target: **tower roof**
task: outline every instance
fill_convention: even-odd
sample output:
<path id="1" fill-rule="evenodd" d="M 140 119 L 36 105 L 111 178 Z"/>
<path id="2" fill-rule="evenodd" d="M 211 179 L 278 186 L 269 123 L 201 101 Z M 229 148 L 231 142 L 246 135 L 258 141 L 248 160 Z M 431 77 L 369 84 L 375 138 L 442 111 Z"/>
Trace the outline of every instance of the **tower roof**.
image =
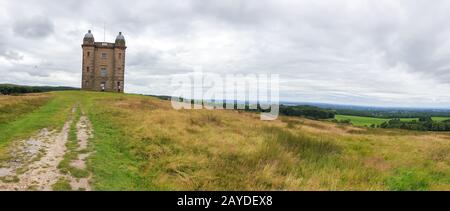
<path id="1" fill-rule="evenodd" d="M 124 36 L 123 36 L 122 32 L 119 32 L 118 36 L 117 34 L 116 40 L 125 40 Z"/>
<path id="2" fill-rule="evenodd" d="M 115 42 L 116 46 L 125 46 L 126 42 L 125 43 L 125 39 L 122 33 L 123 32 L 119 32 L 119 33 L 116 38 Z"/>
<path id="3" fill-rule="evenodd" d="M 92 33 L 91 34 L 91 30 L 88 30 L 88 33 L 86 33 L 84 38 L 86 38 L 93 39 L 94 37 Z"/>

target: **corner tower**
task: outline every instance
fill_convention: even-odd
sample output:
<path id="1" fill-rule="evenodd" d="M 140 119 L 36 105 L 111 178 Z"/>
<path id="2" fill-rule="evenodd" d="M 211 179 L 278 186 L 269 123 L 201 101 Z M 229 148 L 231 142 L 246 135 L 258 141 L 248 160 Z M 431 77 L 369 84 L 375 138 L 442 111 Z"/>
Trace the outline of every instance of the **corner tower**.
<path id="1" fill-rule="evenodd" d="M 82 90 L 115 92 L 124 93 L 124 87 L 125 57 L 126 43 L 123 35 L 120 31 L 114 43 L 100 42 L 96 42 L 93 35 L 90 30 L 85 35 L 82 46 L 83 51 L 82 60 Z"/>

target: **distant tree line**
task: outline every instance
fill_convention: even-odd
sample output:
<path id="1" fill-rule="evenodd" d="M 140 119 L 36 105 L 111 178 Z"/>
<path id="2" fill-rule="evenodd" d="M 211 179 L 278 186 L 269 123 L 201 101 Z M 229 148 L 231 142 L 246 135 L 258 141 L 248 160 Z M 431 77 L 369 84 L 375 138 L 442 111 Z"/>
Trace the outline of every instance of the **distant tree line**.
<path id="1" fill-rule="evenodd" d="M 27 93 L 34 93 L 45 92 L 54 91 L 73 90 L 78 90 L 77 88 L 69 87 L 61 87 L 41 86 L 26 86 L 7 84 L 0 84 L 0 93 L 4 95 L 24 94 Z"/>
<path id="2" fill-rule="evenodd" d="M 144 95 L 147 96 L 153 97 L 163 100 L 169 101 L 173 98 L 171 96 L 159 95 Z M 179 100 L 182 101 L 182 100 L 183 99 Z"/>
<path id="3" fill-rule="evenodd" d="M 332 119 L 331 122 L 342 124 L 352 124 L 352 121 L 349 119 L 342 119 L 338 120 L 336 119 Z M 372 125 L 374 126 L 370 126 L 372 127 L 376 127 L 376 125 Z"/>
<path id="4" fill-rule="evenodd" d="M 402 121 L 398 118 L 393 119 L 383 123 L 378 127 L 382 128 L 394 128 L 410 130 L 429 131 L 450 131 L 450 120 L 440 121 L 433 121 L 431 117 L 421 117 L 418 122 L 417 120 L 409 121 Z"/>
<path id="5" fill-rule="evenodd" d="M 315 120 L 334 119 L 336 114 L 335 110 L 325 109 L 313 106 L 305 105 L 292 106 L 280 105 L 279 110 L 279 114 L 282 115 L 287 116 L 302 117 Z M 248 104 L 245 109 L 249 111 L 264 112 L 270 112 L 270 110 L 264 109 L 260 109 L 260 105 L 257 110 L 253 110 L 249 109 Z"/>
<path id="6" fill-rule="evenodd" d="M 280 105 L 279 110 L 280 115 L 302 117 L 315 120 L 334 119 L 336 114 L 335 110 L 321 108 L 313 106 L 308 105 L 288 106 L 284 105 Z M 244 111 L 253 112 L 270 112 L 270 109 L 261 109 L 261 107 L 258 103 L 257 109 L 251 109 L 249 103 L 245 103 L 245 107 L 243 102 L 240 104 L 239 102 L 235 101 L 233 106 L 235 110 L 239 110 L 238 108 L 242 106 Z M 172 98 L 168 96 L 152 96 L 164 100 L 169 100 Z M 202 104 L 202 102 L 194 100 L 185 100 L 185 102 L 191 101 L 191 104 L 196 104 L 194 103 Z M 216 105 L 226 108 L 226 103 L 221 102 L 217 102 Z M 184 100 L 183 98 L 179 98 L 180 102 Z"/>
<path id="7" fill-rule="evenodd" d="M 318 107 L 305 105 L 295 106 L 289 106 L 281 105 L 280 108 L 280 114 L 287 116 L 298 116 L 316 120 L 325 119 L 334 119 L 336 114 L 335 110 L 323 109 Z"/>
<path id="8" fill-rule="evenodd" d="M 383 118 L 387 119 L 402 118 L 418 118 L 432 116 L 450 117 L 450 112 L 441 111 L 425 110 L 395 110 L 391 109 L 383 110 L 364 110 L 342 109 L 335 109 L 337 113 L 337 114 L 342 115 L 357 116 L 366 117 Z"/>

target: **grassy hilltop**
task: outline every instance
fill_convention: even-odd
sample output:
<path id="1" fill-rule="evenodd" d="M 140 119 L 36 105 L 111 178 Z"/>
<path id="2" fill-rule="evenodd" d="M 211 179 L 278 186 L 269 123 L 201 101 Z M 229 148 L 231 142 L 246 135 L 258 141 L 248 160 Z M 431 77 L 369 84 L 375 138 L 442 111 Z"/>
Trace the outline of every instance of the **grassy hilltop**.
<path id="1" fill-rule="evenodd" d="M 87 160 L 87 170 L 92 173 L 91 184 L 94 190 L 450 190 L 450 133 L 443 133 L 364 128 L 321 121 L 315 121 L 293 117 L 280 117 L 278 121 L 267 122 L 261 121 L 256 113 L 232 111 L 185 110 L 179 111 L 171 109 L 170 102 L 151 97 L 134 95 L 73 91 L 65 91 L 21 96 L 0 96 L 0 160 L 9 159 L 8 148 L 16 141 L 30 136 L 43 128 L 61 129 L 64 123 L 70 116 L 72 107 L 77 104 L 91 120 L 94 135 L 89 143 L 94 152 Z"/>

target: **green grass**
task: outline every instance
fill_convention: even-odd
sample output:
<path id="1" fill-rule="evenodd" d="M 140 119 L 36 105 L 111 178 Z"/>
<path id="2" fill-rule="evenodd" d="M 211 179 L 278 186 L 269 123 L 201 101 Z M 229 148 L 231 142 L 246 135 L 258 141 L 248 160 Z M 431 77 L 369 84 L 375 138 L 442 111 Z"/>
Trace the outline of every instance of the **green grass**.
<path id="1" fill-rule="evenodd" d="M 143 96 L 109 93 L 67 91 L 51 93 L 52 99 L 46 104 L 7 123 L 9 129 L 0 128 L 0 130 L 11 131 L 8 139 L 0 139 L 6 143 L 44 127 L 61 128 L 69 116 L 71 107 L 78 102 L 89 118 L 93 126 L 94 136 L 90 141 L 89 147 L 94 153 L 87 159 L 87 169 L 92 175 L 91 185 L 94 190 L 450 190 L 450 137 L 443 133 L 360 128 L 347 125 L 289 117 L 283 117 L 279 120 L 270 122 L 261 121 L 256 113 L 228 111 L 186 110 L 178 111 L 172 109 L 169 102 Z M 76 155 L 75 129 L 73 124 L 69 133 L 68 152 L 64 158 L 67 165 Z M 343 116 L 336 118 L 351 119 L 358 125 L 381 124 L 385 119 Z M 66 190 L 68 181 L 60 181 L 54 188 L 58 190 Z M 63 163 L 60 167 L 75 175 L 84 176 L 71 170 Z M 33 123 L 27 123 L 30 120 L 38 121 Z M 75 120 L 81 115 L 77 112 Z"/>
<path id="2" fill-rule="evenodd" d="M 72 188 L 69 181 L 66 179 L 61 179 L 63 178 L 59 179 L 56 183 L 52 185 L 52 189 L 55 191 L 71 191 L 72 189 Z"/>
<path id="3" fill-rule="evenodd" d="M 86 92 L 81 93 L 82 97 L 81 105 L 85 110 L 93 126 L 94 136 L 90 141 L 92 143 L 95 153 L 89 159 L 87 163 L 88 169 L 93 175 L 93 189 L 98 190 L 154 190 L 155 188 L 144 181 L 139 171 L 139 167 L 140 163 L 137 157 L 131 153 L 130 147 L 128 143 L 131 142 L 132 137 L 117 124 L 116 118 L 122 116 L 116 111 L 112 110 L 107 106 L 103 106 L 105 99 L 112 100 L 123 98 L 123 94 Z M 126 95 L 129 97 L 133 97 L 133 95 Z"/>
<path id="4" fill-rule="evenodd" d="M 425 173 L 423 173 L 423 171 L 419 169 L 413 170 L 409 169 L 405 170 L 404 169 L 400 169 L 395 172 L 396 176 L 388 178 L 386 182 L 388 187 L 389 187 L 389 190 L 396 191 L 419 191 L 428 190 L 430 185 L 430 176 Z"/>
<path id="5" fill-rule="evenodd" d="M 449 120 L 450 118 L 450 117 L 432 117 L 432 120 L 435 121 L 442 121 Z"/>

